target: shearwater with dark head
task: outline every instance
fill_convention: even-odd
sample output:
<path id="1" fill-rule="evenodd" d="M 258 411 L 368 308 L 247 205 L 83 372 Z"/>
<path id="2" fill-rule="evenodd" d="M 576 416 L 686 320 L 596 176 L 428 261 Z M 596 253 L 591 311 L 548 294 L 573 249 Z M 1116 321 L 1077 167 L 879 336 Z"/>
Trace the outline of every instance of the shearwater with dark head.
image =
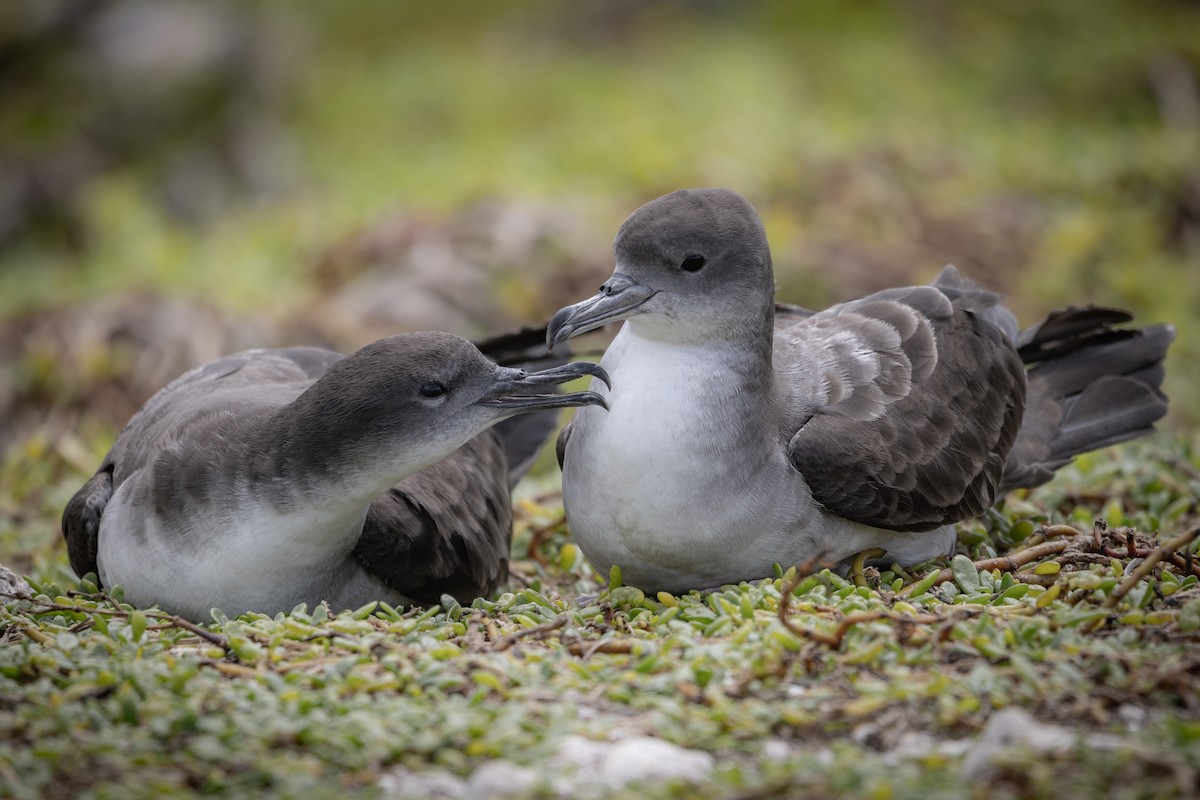
<path id="1" fill-rule="evenodd" d="M 121 585 L 129 603 L 159 607 L 195 619 L 206 619 L 212 607 L 234 614 L 250 611 L 273 613 L 325 601 L 338 610 L 381 599 L 395 605 L 436 601 L 444 593 L 464 601 L 493 592 L 506 576 L 511 532 L 510 475 L 504 442 L 488 428 L 517 414 L 605 403 L 596 392 L 550 393 L 544 389 L 587 375 L 608 379 L 596 365 L 580 361 L 534 372 L 496 365 L 469 342 L 446 333 L 414 333 L 382 339 L 349 356 L 314 348 L 247 351 L 219 359 L 181 376 L 152 397 L 124 428 L 97 472 L 67 505 L 62 522 L 74 571 L 96 573 L 104 586 Z"/>
<path id="2" fill-rule="evenodd" d="M 909 564 L 949 552 L 955 544 L 954 522 L 981 514 L 1007 490 L 1041 484 L 1075 455 L 1148 433 L 1166 411 L 1162 360 L 1175 332 L 1169 325 L 1120 329 L 1132 317 L 1124 311 L 1091 307 L 1062 310 L 1023 332 L 997 295 L 980 289 L 948 266 L 931 285 L 891 289 L 817 312 L 775 305 L 771 257 L 762 223 L 752 205 L 731 190 L 703 189 L 676 191 L 642 206 L 621 226 L 614 243 L 616 271 L 594 297 L 556 312 L 547 331 L 550 346 L 610 322 L 624 322 L 599 364 L 612 376 L 612 388 L 597 387 L 609 410 L 581 409 L 560 436 L 558 447 L 568 525 L 585 555 L 602 571 L 619 564 L 627 582 L 646 589 L 680 591 L 768 577 L 776 564 L 789 565 L 820 557 L 837 563 L 867 549 L 882 548 L 890 559 Z"/>

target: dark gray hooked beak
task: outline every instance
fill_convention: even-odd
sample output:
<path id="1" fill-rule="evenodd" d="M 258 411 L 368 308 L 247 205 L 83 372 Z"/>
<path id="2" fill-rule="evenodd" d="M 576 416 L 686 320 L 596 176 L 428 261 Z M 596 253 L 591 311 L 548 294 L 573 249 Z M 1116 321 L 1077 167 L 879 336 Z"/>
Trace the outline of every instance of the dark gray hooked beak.
<path id="1" fill-rule="evenodd" d="M 634 280 L 623 273 L 617 272 L 601 287 L 598 294 L 587 300 L 561 309 L 552 317 L 547 330 L 547 347 L 552 350 L 554 345 L 571 337 L 597 328 L 610 322 L 624 319 L 653 296 L 657 291 Z"/>
<path id="2" fill-rule="evenodd" d="M 566 393 L 538 393 L 538 387 L 557 385 L 590 375 L 611 386 L 610 380 L 606 372 L 594 363 L 579 361 L 532 373 L 523 370 L 500 366 L 496 370 L 493 384 L 485 395 L 476 402 L 480 405 L 509 410 L 515 413 L 545 409 L 594 405 L 608 409 L 607 403 L 601 394 L 590 391 Z"/>

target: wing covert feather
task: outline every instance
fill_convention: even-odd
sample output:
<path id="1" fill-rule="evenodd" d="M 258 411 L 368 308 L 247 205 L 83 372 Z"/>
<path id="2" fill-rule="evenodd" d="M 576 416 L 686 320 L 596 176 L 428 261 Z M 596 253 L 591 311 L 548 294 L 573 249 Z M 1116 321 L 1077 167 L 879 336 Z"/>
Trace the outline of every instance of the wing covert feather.
<path id="1" fill-rule="evenodd" d="M 862 350 L 875 346 L 880 369 L 867 384 L 853 382 L 870 376 L 865 372 L 851 374 L 849 395 L 830 390 L 822 399 L 833 404 L 812 409 L 812 415 L 792 437 L 788 447 L 790 461 L 804 476 L 816 500 L 830 511 L 851 520 L 887 529 L 921 531 L 982 513 L 991 504 L 1020 422 L 1025 396 L 1025 370 L 1005 331 L 930 286 L 891 290 L 836 307 L 807 321 L 781 332 L 785 336 L 824 336 L 825 343 L 840 336 L 854 336 L 864 347 L 854 352 L 859 364 L 872 361 Z M 791 347 L 791 358 L 817 351 L 815 361 L 830 370 L 818 343 Z M 979 305 L 985 293 L 967 292 L 964 300 Z M 896 338 L 880 333 L 878 325 L 895 330 Z M 837 390 L 836 379 L 826 382 Z"/>

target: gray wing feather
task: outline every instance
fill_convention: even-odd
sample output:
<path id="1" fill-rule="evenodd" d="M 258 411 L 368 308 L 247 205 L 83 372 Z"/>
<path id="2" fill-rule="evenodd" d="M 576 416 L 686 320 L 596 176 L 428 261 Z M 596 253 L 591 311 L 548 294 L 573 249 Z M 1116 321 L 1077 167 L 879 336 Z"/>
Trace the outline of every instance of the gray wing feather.
<path id="1" fill-rule="evenodd" d="M 556 453 L 557 461 L 561 471 L 564 463 L 566 450 L 570 436 L 572 425 L 574 424 L 572 420 L 561 430 L 556 440 Z"/>
<path id="2" fill-rule="evenodd" d="M 360 565 L 392 588 L 420 603 L 435 603 L 446 593 L 467 604 L 476 597 L 492 595 L 507 577 L 512 515 L 504 452 L 499 438 L 486 431 L 444 460 L 404 480 L 370 505 L 362 535 L 353 551 Z"/>
<path id="3" fill-rule="evenodd" d="M 1148 434 L 1167 412 L 1168 404 L 1161 388 L 1164 375 L 1163 359 L 1176 334 L 1171 326 L 1155 325 L 1142 329 L 1111 327 L 1133 319 L 1127 312 L 1088 306 L 1054 311 L 1042 322 L 1022 333 L 1019 339 L 1021 358 L 1030 365 L 1027 403 L 1019 435 L 1009 455 L 1000 489 L 1001 493 L 1019 487 L 1033 487 L 1048 481 L 1057 469 L 1082 453 Z"/>
<path id="4" fill-rule="evenodd" d="M 853 302 L 812 317 L 810 334 L 829 340 L 846 336 L 857 343 L 851 375 L 849 394 L 828 393 L 824 399 L 835 403 L 821 408 L 792 437 L 788 450 L 792 465 L 803 474 L 816 500 L 834 513 L 857 522 L 892 530 L 926 530 L 984 512 L 994 499 L 1006 457 L 1019 428 L 1025 393 L 1025 372 L 1008 333 L 984 317 L 996 297 L 961 285 L 954 300 L 936 286 L 890 290 Z M 834 369 L 818 341 L 804 345 L 827 372 Z M 863 371 L 862 363 L 877 363 L 880 369 Z M 794 328 L 782 333 L 804 334 Z"/>
<path id="5" fill-rule="evenodd" d="M 800 407 L 794 409 L 800 419 L 809 414 L 834 415 L 864 421 L 882 417 L 890 405 L 909 394 L 914 382 L 924 380 L 937 365 L 938 353 L 932 323 L 952 314 L 948 299 L 930 286 L 877 293 L 864 299 L 835 306 L 775 332 L 775 369 Z"/>
<path id="6" fill-rule="evenodd" d="M 173 381 L 150 398 L 130 420 L 116 440 L 104 463 L 114 466 L 114 490 L 131 474 L 180 436 L 186 425 L 203 418 L 224 406 L 221 395 L 237 393 L 237 403 L 244 406 L 277 407 L 290 402 L 344 355 L 319 348 L 297 347 L 271 350 L 249 350 L 229 355 L 193 369 Z"/>

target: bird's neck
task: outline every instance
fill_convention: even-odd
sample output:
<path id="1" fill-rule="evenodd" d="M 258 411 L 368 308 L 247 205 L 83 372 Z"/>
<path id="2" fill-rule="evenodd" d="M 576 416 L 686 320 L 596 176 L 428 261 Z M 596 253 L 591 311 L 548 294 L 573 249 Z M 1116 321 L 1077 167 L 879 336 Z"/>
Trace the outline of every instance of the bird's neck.
<path id="1" fill-rule="evenodd" d="M 279 409 L 259 431 L 258 442 L 253 445 L 254 458 L 248 459 L 249 480 L 264 486 L 276 485 L 291 488 L 298 504 L 325 506 L 341 513 L 362 510 L 406 474 L 397 464 L 396 454 L 383 451 L 379 438 L 364 419 L 322 402 L 306 393 L 290 404 Z"/>
<path id="2" fill-rule="evenodd" d="M 686 379 L 674 391 L 726 395 L 741 398 L 740 406 L 747 407 L 758 402 L 770 402 L 773 382 L 773 327 L 774 305 L 772 300 L 758 313 L 716 315 L 685 321 L 633 318 L 626 321 L 613 344 L 617 349 L 622 364 L 654 361 L 654 369 Z M 653 381 L 653 374 L 646 370 L 645 379 Z"/>
<path id="3" fill-rule="evenodd" d="M 685 427 L 684 436 L 700 435 L 707 441 L 697 446 L 730 449 L 753 446 L 775 435 L 768 425 L 773 416 L 768 410 L 774 401 L 770 335 L 713 336 L 694 342 L 648 335 L 632 319 L 625 324 L 601 362 L 613 376 L 611 416 L 648 414 L 647 418 L 661 416 Z"/>

